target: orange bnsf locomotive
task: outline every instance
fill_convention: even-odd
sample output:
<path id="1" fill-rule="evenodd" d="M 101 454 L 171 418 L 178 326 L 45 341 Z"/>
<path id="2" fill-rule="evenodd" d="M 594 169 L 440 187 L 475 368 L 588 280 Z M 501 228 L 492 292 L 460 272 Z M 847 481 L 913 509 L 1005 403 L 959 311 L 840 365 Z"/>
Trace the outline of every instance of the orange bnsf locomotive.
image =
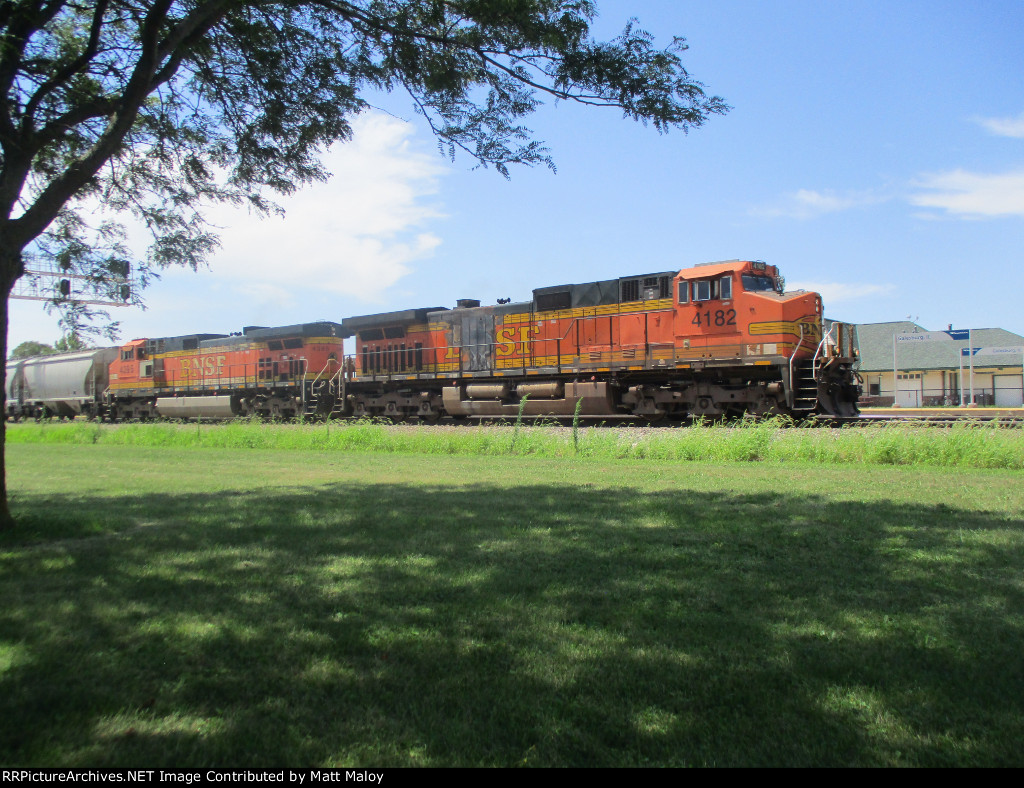
<path id="1" fill-rule="evenodd" d="M 117 357 L 110 364 L 103 409 L 110 420 L 155 418 L 228 418 L 236 416 L 251 416 L 290 418 L 331 414 L 338 395 L 332 395 L 332 386 L 338 385 L 343 349 L 341 325 L 329 321 L 275 328 L 249 327 L 235 335 L 201 334 L 155 339 L 137 339 L 119 347 Z"/>
<path id="2" fill-rule="evenodd" d="M 483 306 L 477 301 L 460 301 L 455 309 L 426 308 L 343 319 L 343 336 L 356 338 L 355 353 L 347 359 L 333 390 L 342 393 L 332 406 L 334 413 L 429 420 L 444 416 L 582 415 L 592 417 L 630 415 L 646 419 L 770 414 L 856 416 L 860 392 L 854 327 L 825 320 L 820 295 L 808 291 L 784 292 L 777 268 L 758 261 L 727 261 L 667 272 L 533 290 L 533 301 Z"/>

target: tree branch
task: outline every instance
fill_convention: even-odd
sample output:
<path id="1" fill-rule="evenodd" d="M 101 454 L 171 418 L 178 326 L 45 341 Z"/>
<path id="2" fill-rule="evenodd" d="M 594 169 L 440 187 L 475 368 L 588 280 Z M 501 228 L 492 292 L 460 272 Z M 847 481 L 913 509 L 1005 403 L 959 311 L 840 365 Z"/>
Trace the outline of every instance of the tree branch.
<path id="1" fill-rule="evenodd" d="M 105 13 L 110 0 L 97 0 L 90 29 L 90 34 L 86 46 L 80 55 L 45 81 L 40 86 L 26 104 L 22 113 L 23 119 L 22 124 L 24 130 L 32 121 L 33 115 L 41 102 L 56 86 L 61 85 L 77 74 L 90 63 L 97 52 Z"/>

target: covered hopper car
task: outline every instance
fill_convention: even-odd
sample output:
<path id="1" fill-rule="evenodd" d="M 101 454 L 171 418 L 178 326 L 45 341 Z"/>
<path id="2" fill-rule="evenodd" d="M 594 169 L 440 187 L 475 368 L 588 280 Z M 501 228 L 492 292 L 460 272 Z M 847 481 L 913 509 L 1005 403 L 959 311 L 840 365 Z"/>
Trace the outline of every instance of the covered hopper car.
<path id="1" fill-rule="evenodd" d="M 6 366 L 6 415 L 10 419 L 84 416 L 95 417 L 100 415 L 109 380 L 109 366 L 116 355 L 115 348 L 99 348 L 9 361 Z"/>

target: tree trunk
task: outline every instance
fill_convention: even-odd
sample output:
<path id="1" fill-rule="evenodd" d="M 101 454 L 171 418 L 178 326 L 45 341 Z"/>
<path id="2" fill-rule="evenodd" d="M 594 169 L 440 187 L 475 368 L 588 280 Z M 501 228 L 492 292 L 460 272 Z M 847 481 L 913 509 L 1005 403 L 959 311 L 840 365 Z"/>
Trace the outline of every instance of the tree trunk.
<path id="1" fill-rule="evenodd" d="M 0 410 L 0 531 L 11 529 L 15 524 L 8 505 L 6 481 L 6 416 L 7 410 L 6 395 L 7 391 L 6 366 L 8 343 L 8 317 L 9 297 L 14 284 L 23 272 L 21 255 L 0 252 L 0 362 L 3 366 L 0 378 L 2 385 L 2 410 Z"/>
<path id="2" fill-rule="evenodd" d="M 2 411 L 0 411 L 0 531 L 7 530 L 15 525 L 8 506 L 6 480 L 6 464 L 5 460 L 6 446 L 6 384 L 6 365 L 8 338 L 8 314 L 9 294 L 13 285 L 13 281 L 8 282 L 8 276 L 4 276 L 0 288 L 0 361 L 3 365 L 3 369 L 0 373 L 0 381 L 2 381 Z"/>

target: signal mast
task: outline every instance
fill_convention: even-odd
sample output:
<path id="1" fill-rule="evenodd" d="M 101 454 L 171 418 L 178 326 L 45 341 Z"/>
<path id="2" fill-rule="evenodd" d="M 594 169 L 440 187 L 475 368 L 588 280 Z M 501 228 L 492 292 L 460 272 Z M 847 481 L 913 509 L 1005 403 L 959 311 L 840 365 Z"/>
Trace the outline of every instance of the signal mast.
<path id="1" fill-rule="evenodd" d="M 103 273 L 94 275 L 74 273 L 56 261 L 36 257 L 26 263 L 25 273 L 17 280 L 10 294 L 11 299 L 42 301 L 57 304 L 70 302 L 111 307 L 130 307 L 133 285 L 130 277 L 130 264 L 126 261 L 116 261 L 109 263 Z"/>

